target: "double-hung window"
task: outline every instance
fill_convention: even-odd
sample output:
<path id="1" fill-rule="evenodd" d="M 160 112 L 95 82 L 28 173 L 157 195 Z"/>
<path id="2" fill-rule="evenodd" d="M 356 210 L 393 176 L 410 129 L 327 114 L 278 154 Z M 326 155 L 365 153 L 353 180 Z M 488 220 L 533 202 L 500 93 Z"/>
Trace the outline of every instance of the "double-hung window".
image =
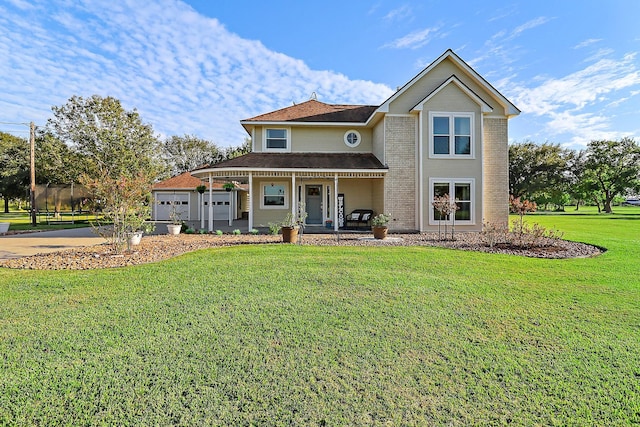
<path id="1" fill-rule="evenodd" d="M 441 178 L 432 178 L 430 181 L 430 204 L 431 208 L 430 223 L 433 224 L 438 222 L 439 220 L 452 222 L 453 218 L 453 213 L 447 217 L 441 216 L 440 211 L 435 208 L 432 204 L 437 197 L 448 196 L 451 202 L 455 202 L 457 209 L 455 212 L 455 219 L 456 223 L 465 224 L 474 224 L 474 188 L 475 180 L 464 178 L 449 179 Z"/>
<path id="2" fill-rule="evenodd" d="M 283 128 L 267 128 L 265 131 L 265 140 L 264 147 L 265 151 L 290 151 L 289 138 L 289 129 Z"/>
<path id="3" fill-rule="evenodd" d="M 473 157 L 473 113 L 444 113 L 430 112 L 430 157 Z"/>
<path id="4" fill-rule="evenodd" d="M 285 183 L 277 182 L 262 185 L 261 209 L 287 209 L 289 204 L 287 194 L 287 187 Z"/>

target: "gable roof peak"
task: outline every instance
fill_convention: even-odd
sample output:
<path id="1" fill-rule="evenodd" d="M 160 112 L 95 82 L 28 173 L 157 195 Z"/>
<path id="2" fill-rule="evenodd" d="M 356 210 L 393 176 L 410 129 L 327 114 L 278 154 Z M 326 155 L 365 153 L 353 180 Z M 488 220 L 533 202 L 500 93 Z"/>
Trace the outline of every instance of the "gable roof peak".
<path id="1" fill-rule="evenodd" d="M 515 116 L 520 114 L 520 110 L 478 73 L 455 53 L 453 49 L 449 48 L 435 60 L 410 80 L 383 103 L 380 106 L 377 111 L 383 113 L 388 112 L 390 103 L 396 99 L 410 88 L 415 83 L 444 61 L 450 59 L 461 71 L 472 79 L 480 86 L 484 88 L 498 103 L 504 107 L 507 116 Z"/>

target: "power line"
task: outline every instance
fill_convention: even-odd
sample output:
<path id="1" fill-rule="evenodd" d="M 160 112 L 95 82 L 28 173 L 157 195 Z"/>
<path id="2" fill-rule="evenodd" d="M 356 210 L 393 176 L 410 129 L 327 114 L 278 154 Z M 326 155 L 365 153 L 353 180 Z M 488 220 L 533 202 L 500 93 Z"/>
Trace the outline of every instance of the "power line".
<path id="1" fill-rule="evenodd" d="M 17 125 L 21 125 L 30 126 L 30 123 L 28 122 L 8 122 L 0 121 L 0 124 Z"/>

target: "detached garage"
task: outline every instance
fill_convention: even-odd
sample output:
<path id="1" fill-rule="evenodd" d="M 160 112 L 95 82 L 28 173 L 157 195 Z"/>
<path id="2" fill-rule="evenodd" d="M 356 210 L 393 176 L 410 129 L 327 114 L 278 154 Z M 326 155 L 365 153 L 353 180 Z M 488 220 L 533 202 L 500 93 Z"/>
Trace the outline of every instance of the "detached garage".
<path id="1" fill-rule="evenodd" d="M 157 183 L 152 188 L 154 203 L 152 211 L 152 220 L 157 221 L 169 221 L 173 205 L 180 214 L 181 220 L 188 223 L 191 227 L 208 229 L 209 207 L 209 199 L 210 195 L 209 184 L 193 176 L 188 171 L 182 174 Z M 243 208 L 247 207 L 246 199 L 247 191 L 236 183 L 233 190 L 229 191 L 225 190 L 223 180 L 212 184 L 213 214 L 214 221 L 232 221 L 243 217 Z M 204 193 L 198 192 L 196 187 L 205 185 Z"/>

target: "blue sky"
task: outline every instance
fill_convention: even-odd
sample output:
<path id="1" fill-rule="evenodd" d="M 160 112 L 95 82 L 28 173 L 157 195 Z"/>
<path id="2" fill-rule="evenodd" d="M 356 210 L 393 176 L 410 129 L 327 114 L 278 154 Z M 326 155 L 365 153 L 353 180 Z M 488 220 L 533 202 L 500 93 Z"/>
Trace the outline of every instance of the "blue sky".
<path id="1" fill-rule="evenodd" d="M 579 149 L 592 139 L 640 137 L 640 5 L 638 0 L 493 1 L 474 2 L 378 0 L 370 1 L 338 1 L 158 0 L 0 0 L 0 122 L 30 122 L 43 126 L 51 115 L 51 106 L 64 104 L 71 96 L 115 96 L 128 109 L 136 108 L 160 136 L 193 134 L 225 146 L 241 144 L 246 136 L 238 121 L 307 100 L 314 91 L 320 101 L 330 103 L 379 104 L 450 47 L 523 111 L 520 116 L 510 121 L 510 141 L 552 142 Z M 26 135 L 26 127 L 0 124 L 0 130 Z"/>

